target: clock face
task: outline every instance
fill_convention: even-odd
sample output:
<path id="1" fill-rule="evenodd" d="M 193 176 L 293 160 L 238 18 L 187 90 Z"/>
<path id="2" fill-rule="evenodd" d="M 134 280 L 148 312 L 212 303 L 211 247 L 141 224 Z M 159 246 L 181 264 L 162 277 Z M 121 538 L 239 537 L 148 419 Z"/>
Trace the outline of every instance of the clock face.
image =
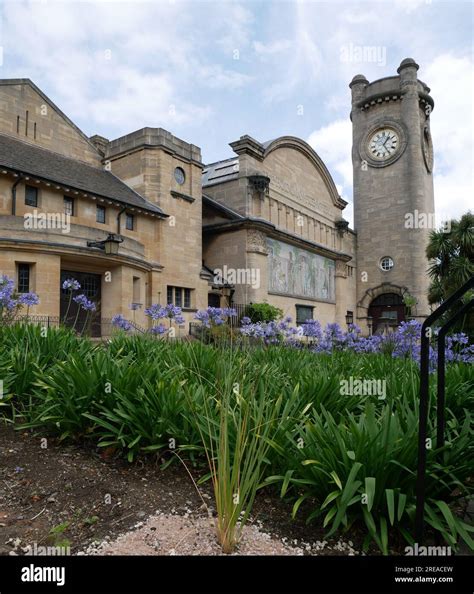
<path id="1" fill-rule="evenodd" d="M 429 129 L 426 125 L 423 132 L 422 140 L 422 144 L 423 154 L 427 170 L 431 172 L 433 168 L 433 147 L 430 133 Z"/>
<path id="2" fill-rule="evenodd" d="M 400 140 L 397 133 L 394 129 L 386 127 L 388 128 L 382 128 L 376 131 L 370 138 L 368 144 L 368 154 L 374 159 L 380 161 L 385 161 L 394 155 L 397 151 L 400 145 Z"/>

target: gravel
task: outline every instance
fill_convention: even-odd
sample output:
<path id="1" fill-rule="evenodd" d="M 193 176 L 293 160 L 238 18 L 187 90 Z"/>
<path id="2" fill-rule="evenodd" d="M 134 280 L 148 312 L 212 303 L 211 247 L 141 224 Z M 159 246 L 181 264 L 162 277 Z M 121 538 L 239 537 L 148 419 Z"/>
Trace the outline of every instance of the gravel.
<path id="1" fill-rule="evenodd" d="M 134 529 L 121 535 L 113 541 L 106 540 L 91 545 L 77 555 L 223 555 L 216 536 L 215 519 L 207 516 L 196 515 L 189 508 L 184 515 L 159 513 L 149 517 L 146 521 L 135 524 Z M 243 529 L 241 538 L 232 555 L 318 555 L 329 546 L 327 541 L 304 542 L 296 539 L 279 539 L 264 531 L 256 524 L 248 523 Z M 341 554 L 352 555 L 358 554 L 347 541 L 340 540 L 330 546 Z"/>

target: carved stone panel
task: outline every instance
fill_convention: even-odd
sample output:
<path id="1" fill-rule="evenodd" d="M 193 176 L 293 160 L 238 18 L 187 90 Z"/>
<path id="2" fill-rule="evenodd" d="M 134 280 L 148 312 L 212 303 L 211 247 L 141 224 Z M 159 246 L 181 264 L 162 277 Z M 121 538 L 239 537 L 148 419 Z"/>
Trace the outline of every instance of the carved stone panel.
<path id="1" fill-rule="evenodd" d="M 254 253 L 268 254 L 267 247 L 266 237 L 264 233 L 255 229 L 249 229 L 247 232 L 247 252 Z"/>

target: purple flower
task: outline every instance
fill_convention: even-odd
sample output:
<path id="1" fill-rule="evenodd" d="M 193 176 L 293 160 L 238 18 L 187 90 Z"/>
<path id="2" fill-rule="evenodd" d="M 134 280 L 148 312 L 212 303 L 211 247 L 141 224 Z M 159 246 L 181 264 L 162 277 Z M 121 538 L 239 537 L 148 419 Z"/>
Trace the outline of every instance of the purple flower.
<path id="1" fill-rule="evenodd" d="M 76 280 L 71 278 L 65 280 L 62 285 L 63 290 L 71 289 L 72 290 L 79 290 L 81 287 L 80 283 Z"/>
<path id="2" fill-rule="evenodd" d="M 13 293 L 14 289 L 14 283 L 13 279 L 11 279 L 6 275 L 1 275 L 0 280 L 0 290 L 4 291 L 5 290 L 9 292 L 10 294 Z"/>
<path id="3" fill-rule="evenodd" d="M 20 294 L 20 295 L 18 299 L 18 303 L 28 306 L 28 307 L 33 306 L 39 304 L 39 298 L 35 293 L 31 292 L 29 293 Z"/>
<path id="4" fill-rule="evenodd" d="M 154 326 L 150 329 L 150 333 L 155 334 L 161 335 L 165 334 L 170 330 L 163 324 L 159 324 L 155 326 Z"/>
<path id="5" fill-rule="evenodd" d="M 151 306 L 145 309 L 145 314 L 150 317 L 155 321 L 166 318 L 178 324 L 184 324 L 185 320 L 182 314 L 182 309 L 179 307 L 172 304 L 169 304 L 165 306 L 161 306 L 158 304 L 152 304 Z"/>
<path id="6" fill-rule="evenodd" d="M 162 317 L 173 319 L 177 318 L 178 316 L 182 316 L 182 311 L 181 307 L 176 306 L 172 304 L 168 304 L 163 308 L 164 314 Z"/>
<path id="7" fill-rule="evenodd" d="M 244 336 L 263 339 L 264 343 L 268 345 L 275 344 L 279 344 L 287 342 L 292 343 L 298 331 L 297 329 L 289 326 L 291 322 L 291 317 L 288 316 L 279 322 L 274 321 L 266 322 L 251 323 L 251 322 L 243 324 L 239 332 Z"/>
<path id="8" fill-rule="evenodd" d="M 14 281 L 5 275 L 0 276 L 0 308 L 6 308 L 7 310 L 11 310 L 15 308 L 18 304 L 17 300 L 13 298 L 14 292 Z"/>
<path id="9" fill-rule="evenodd" d="M 129 331 L 132 327 L 129 321 L 124 318 L 121 314 L 116 314 L 112 319 L 112 324 L 115 328 L 116 327 L 125 331 Z"/>
<path id="10" fill-rule="evenodd" d="M 236 309 L 230 308 L 223 308 L 209 307 L 204 310 L 200 310 L 194 315 L 194 319 L 199 321 L 206 327 L 210 329 L 211 325 L 218 326 L 222 325 L 226 322 L 229 317 L 233 317 L 237 315 Z"/>
<path id="11" fill-rule="evenodd" d="M 77 303 L 80 307 L 86 311 L 96 311 L 96 307 L 95 303 L 91 301 L 83 294 L 73 297 L 73 301 Z"/>
<path id="12" fill-rule="evenodd" d="M 152 304 L 151 306 L 145 309 L 145 315 L 152 318 L 154 320 L 160 319 L 164 317 L 165 317 L 165 312 L 163 307 L 158 304 Z"/>
<path id="13" fill-rule="evenodd" d="M 315 338 L 319 340 L 322 338 L 322 332 L 321 325 L 318 320 L 308 319 L 302 325 L 303 336 L 306 336 L 311 338 Z"/>

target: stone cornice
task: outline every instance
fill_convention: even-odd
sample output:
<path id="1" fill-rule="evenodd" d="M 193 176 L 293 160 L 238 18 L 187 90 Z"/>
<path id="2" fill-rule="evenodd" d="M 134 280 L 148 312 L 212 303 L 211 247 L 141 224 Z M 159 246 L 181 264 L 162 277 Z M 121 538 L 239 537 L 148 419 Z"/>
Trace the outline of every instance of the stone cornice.
<path id="1" fill-rule="evenodd" d="M 240 229 L 254 229 L 259 230 L 269 236 L 292 244 L 335 260 L 340 260 L 346 262 L 352 261 L 352 256 L 346 253 L 331 249 L 325 246 L 285 231 L 279 229 L 274 225 L 265 221 L 256 219 L 244 218 L 244 219 L 214 224 L 203 226 L 203 233 L 216 234 L 239 230 Z"/>
<path id="2" fill-rule="evenodd" d="M 130 256 L 119 255 L 111 256 L 106 255 L 101 250 L 89 247 L 73 246 L 57 242 L 41 241 L 19 239 L 15 239 L 0 236 L 0 247 L 6 249 L 17 249 L 24 250 L 27 245 L 29 250 L 40 253 L 53 253 L 62 256 L 69 255 L 73 255 L 84 258 L 84 255 L 96 259 L 115 264 L 131 264 L 138 268 L 147 271 L 155 270 L 160 271 L 165 267 L 161 264 L 143 259 Z"/>
<path id="3" fill-rule="evenodd" d="M 97 193 L 92 194 L 74 186 L 61 183 L 40 176 L 27 173 L 8 167 L 0 166 L 0 173 L 4 175 L 12 174 L 15 179 L 21 177 L 22 182 L 33 182 L 48 189 L 62 192 L 67 196 L 90 199 L 99 203 L 106 203 L 120 209 L 126 207 L 126 210 L 154 218 L 164 219 L 169 217 L 169 215 L 149 210 L 144 206 L 139 206 L 127 203 L 121 200 L 104 196 Z"/>
<path id="4" fill-rule="evenodd" d="M 308 143 L 301 139 L 293 136 L 281 136 L 264 145 L 247 135 L 244 135 L 238 140 L 230 144 L 231 148 L 239 155 L 246 154 L 261 162 L 272 152 L 280 148 L 290 148 L 298 151 L 310 160 L 321 176 L 327 188 L 334 205 L 342 210 L 349 204 L 340 196 L 330 173 L 323 161 L 312 147 Z M 271 185 L 271 173 L 267 172 L 270 178 L 270 187 Z M 242 176 L 249 176 L 242 174 Z"/>
<path id="5" fill-rule="evenodd" d="M 196 199 L 193 196 L 172 190 L 170 191 L 171 195 L 173 198 L 182 199 L 190 203 L 194 203 Z"/>

